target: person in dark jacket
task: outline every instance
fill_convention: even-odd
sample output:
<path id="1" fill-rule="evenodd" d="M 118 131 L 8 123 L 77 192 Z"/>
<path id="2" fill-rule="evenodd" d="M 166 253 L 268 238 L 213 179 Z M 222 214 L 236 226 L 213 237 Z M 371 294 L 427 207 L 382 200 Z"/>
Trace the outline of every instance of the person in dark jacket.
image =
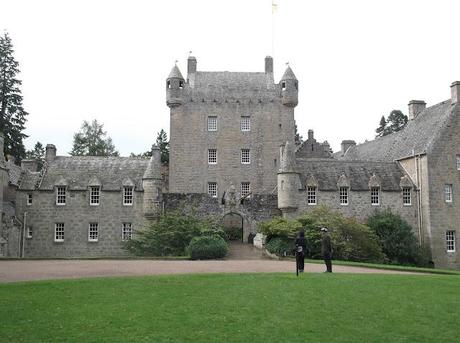
<path id="1" fill-rule="evenodd" d="M 304 272 L 304 260 L 307 249 L 307 246 L 304 231 L 299 231 L 298 235 L 295 241 L 295 245 L 296 261 L 298 267 L 298 271 L 300 272 Z"/>
<path id="2" fill-rule="evenodd" d="M 332 273 L 332 261 L 331 263 L 332 257 L 332 249 L 331 238 L 328 233 L 328 229 L 324 227 L 320 230 L 322 234 L 322 242 L 321 249 L 324 259 L 326 266 L 326 272 Z"/>

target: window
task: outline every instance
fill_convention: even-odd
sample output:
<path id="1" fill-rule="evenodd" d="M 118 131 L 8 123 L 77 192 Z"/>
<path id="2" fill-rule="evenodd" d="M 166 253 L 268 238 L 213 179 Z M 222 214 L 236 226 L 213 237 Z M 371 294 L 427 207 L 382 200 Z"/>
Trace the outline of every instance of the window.
<path id="1" fill-rule="evenodd" d="M 210 131 L 217 131 L 217 117 L 215 116 L 210 116 L 208 117 L 207 126 L 207 130 Z"/>
<path id="2" fill-rule="evenodd" d="M 27 204 L 28 206 L 32 205 L 33 196 L 30 192 L 28 195 L 27 193 Z"/>
<path id="3" fill-rule="evenodd" d="M 64 186 L 58 186 L 56 192 L 56 205 L 65 205 L 66 203 L 66 187 Z"/>
<path id="4" fill-rule="evenodd" d="M 341 187 L 339 188 L 339 192 L 340 204 L 343 205 L 348 205 L 348 187 Z"/>
<path id="5" fill-rule="evenodd" d="M 55 241 L 58 242 L 63 242 L 64 240 L 64 223 L 55 223 Z"/>
<path id="6" fill-rule="evenodd" d="M 208 164 L 217 164 L 217 149 L 208 149 Z"/>
<path id="7" fill-rule="evenodd" d="M 449 203 L 453 201 L 452 192 L 452 184 L 446 184 L 445 187 L 445 202 L 449 202 Z"/>
<path id="8" fill-rule="evenodd" d="M 371 190 L 371 204 L 377 206 L 375 205 L 379 205 L 379 188 L 377 187 L 372 187 Z"/>
<path id="9" fill-rule="evenodd" d="M 244 197 L 249 197 L 249 196 L 251 192 L 250 187 L 250 183 L 248 182 L 242 182 L 241 185 L 241 196 Z"/>
<path id="10" fill-rule="evenodd" d="M 33 230 L 32 232 L 32 227 L 30 226 L 28 227 L 27 228 L 27 233 L 26 238 L 30 239 L 32 238 Z"/>
<path id="11" fill-rule="evenodd" d="M 133 204 L 133 186 L 127 186 L 123 187 L 123 205 L 130 206 Z"/>
<path id="12" fill-rule="evenodd" d="M 99 205 L 100 201 L 100 186 L 91 186 L 90 189 L 90 204 L 91 206 L 95 206 Z"/>
<path id="13" fill-rule="evenodd" d="M 460 155 L 457 155 L 456 158 L 456 166 L 457 170 L 459 170 L 460 172 Z"/>
<path id="14" fill-rule="evenodd" d="M 184 82 L 183 81 L 179 81 L 179 88 L 182 89 L 183 89 L 184 85 Z"/>
<path id="15" fill-rule="evenodd" d="M 402 193 L 403 197 L 403 205 L 407 206 L 411 205 L 411 188 L 409 187 L 403 187 Z"/>
<path id="16" fill-rule="evenodd" d="M 97 242 L 98 240 L 98 223 L 91 223 L 89 224 L 88 237 L 88 241 L 93 242 Z"/>
<path id="17" fill-rule="evenodd" d="M 122 239 L 123 241 L 128 240 L 132 238 L 132 224 L 130 223 L 123 223 L 122 230 Z"/>
<path id="18" fill-rule="evenodd" d="M 251 126 L 250 117 L 248 116 L 241 116 L 241 131 L 249 131 L 251 130 Z"/>
<path id="19" fill-rule="evenodd" d="M 308 186 L 307 189 L 307 204 L 310 205 L 316 205 L 316 187 Z"/>
<path id="20" fill-rule="evenodd" d="M 447 252 L 455 252 L 455 231 L 451 230 L 447 231 L 446 232 L 446 244 Z"/>
<path id="21" fill-rule="evenodd" d="M 250 149 L 241 149 L 241 163 L 244 164 L 250 164 Z"/>
<path id="22" fill-rule="evenodd" d="M 215 182 L 209 182 L 208 185 L 208 195 L 214 198 L 217 198 L 217 183 Z"/>
<path id="23" fill-rule="evenodd" d="M 284 82 L 282 82 L 282 90 L 284 91 L 286 88 L 286 83 Z"/>

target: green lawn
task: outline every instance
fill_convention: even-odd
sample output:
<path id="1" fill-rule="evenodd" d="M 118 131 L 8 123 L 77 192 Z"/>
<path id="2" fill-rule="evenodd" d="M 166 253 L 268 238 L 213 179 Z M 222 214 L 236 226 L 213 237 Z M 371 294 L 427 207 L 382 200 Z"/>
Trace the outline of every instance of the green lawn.
<path id="1" fill-rule="evenodd" d="M 304 274 L 298 277 L 292 274 L 210 274 L 202 275 L 166 276 L 131 278 L 108 278 L 0 284 L 0 341 L 7 342 L 260 342 L 458 342 L 460 338 L 460 277 L 452 275 L 406 275 Z"/>

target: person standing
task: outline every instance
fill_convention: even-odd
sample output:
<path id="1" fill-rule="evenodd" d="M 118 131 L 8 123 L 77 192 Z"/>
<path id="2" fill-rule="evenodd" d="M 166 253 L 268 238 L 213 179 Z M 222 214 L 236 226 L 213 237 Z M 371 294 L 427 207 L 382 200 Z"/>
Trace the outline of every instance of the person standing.
<path id="1" fill-rule="evenodd" d="M 304 231 L 302 230 L 303 231 L 299 231 L 298 235 L 295 241 L 296 255 L 296 262 L 298 267 L 298 271 L 300 272 L 304 272 L 304 260 L 307 247 Z"/>
<path id="2" fill-rule="evenodd" d="M 322 243 L 321 248 L 324 259 L 326 266 L 326 272 L 332 273 L 332 261 L 331 263 L 332 257 L 332 249 L 331 238 L 329 234 L 328 233 L 328 229 L 324 227 L 320 230 L 322 234 Z"/>

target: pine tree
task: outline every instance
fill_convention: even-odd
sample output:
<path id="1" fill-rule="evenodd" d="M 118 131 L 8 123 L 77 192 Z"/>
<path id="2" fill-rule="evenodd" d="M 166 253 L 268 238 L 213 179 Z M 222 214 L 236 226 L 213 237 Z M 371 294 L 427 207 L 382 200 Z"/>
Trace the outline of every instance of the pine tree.
<path id="1" fill-rule="evenodd" d="M 25 148 L 22 140 L 28 136 L 23 133 L 24 127 L 28 113 L 24 110 L 22 103 L 23 97 L 22 98 L 20 87 L 23 82 L 16 78 L 19 72 L 19 64 L 13 57 L 14 52 L 11 39 L 7 32 L 2 36 L 0 36 L 0 132 L 3 133 L 5 142 L 4 149 L 5 154 L 10 154 L 19 160 L 25 157 Z"/>
<path id="2" fill-rule="evenodd" d="M 379 127 L 375 130 L 377 134 L 376 137 L 380 137 L 384 136 L 387 131 L 387 126 L 386 128 L 387 123 L 385 118 L 386 117 L 382 116 L 380 122 Z"/>
<path id="3" fill-rule="evenodd" d="M 156 145 L 160 148 L 161 156 L 161 161 L 164 165 L 169 163 L 169 143 L 168 138 L 166 133 L 162 128 L 161 130 L 157 135 L 156 141 Z"/>
<path id="4" fill-rule="evenodd" d="M 31 150 L 27 150 L 25 154 L 26 159 L 30 159 L 37 160 L 38 164 L 39 171 L 42 167 L 44 162 L 45 156 L 45 149 L 42 144 L 42 143 L 37 141 L 34 147 L 35 148 Z"/>
<path id="5" fill-rule="evenodd" d="M 116 150 L 111 138 L 109 137 L 106 138 L 107 132 L 103 131 L 103 124 L 99 124 L 96 119 L 90 123 L 84 120 L 80 132 L 74 134 L 72 151 L 69 154 L 73 156 L 119 156 L 119 154 Z"/>
<path id="6" fill-rule="evenodd" d="M 392 134 L 393 133 L 399 131 L 403 128 L 404 128 L 408 121 L 408 117 L 405 115 L 399 110 L 393 110 L 388 117 L 388 120 L 389 128 Z"/>
<path id="7" fill-rule="evenodd" d="M 303 140 L 303 138 L 298 132 L 297 124 L 294 121 L 295 134 L 295 138 L 294 136 L 295 141 L 295 145 L 298 146 L 302 144 Z"/>

